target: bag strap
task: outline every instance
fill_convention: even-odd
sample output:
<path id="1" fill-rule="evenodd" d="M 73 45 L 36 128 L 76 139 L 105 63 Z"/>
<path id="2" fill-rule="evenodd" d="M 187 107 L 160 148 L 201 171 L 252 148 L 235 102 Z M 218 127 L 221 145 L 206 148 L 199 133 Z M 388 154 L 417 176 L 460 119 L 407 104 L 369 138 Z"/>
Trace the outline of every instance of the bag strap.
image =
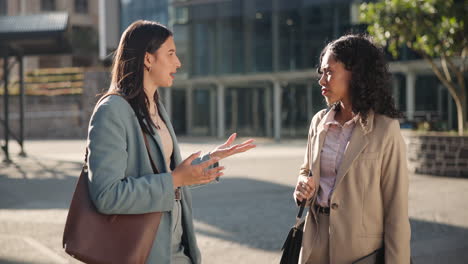
<path id="1" fill-rule="evenodd" d="M 157 174 L 159 173 L 157 167 L 154 162 L 151 155 L 149 147 L 149 145 L 146 133 L 142 130 L 143 135 L 146 149 L 149 157 L 152 168 L 154 173 Z"/>
<path id="2" fill-rule="evenodd" d="M 307 200 L 304 199 L 301 203 L 300 206 L 299 211 L 296 217 L 297 221 L 298 222 L 299 222 L 303 215 L 303 214 Z M 333 106 L 330 106 L 329 108 L 328 106 L 324 114 L 324 115 L 328 113 L 329 111 L 333 109 Z M 312 177 L 312 175 L 308 176 L 311 177 Z"/>
<path id="3" fill-rule="evenodd" d="M 299 211 L 298 213 L 297 216 L 298 219 L 302 218 L 305 207 L 306 201 L 305 199 L 301 202 Z"/>
<path id="4" fill-rule="evenodd" d="M 294 226 L 295 229 L 299 229 L 302 222 L 303 222 L 302 218 L 306 202 L 305 198 L 302 202 L 301 202 L 299 211 L 296 217 L 296 222 Z"/>

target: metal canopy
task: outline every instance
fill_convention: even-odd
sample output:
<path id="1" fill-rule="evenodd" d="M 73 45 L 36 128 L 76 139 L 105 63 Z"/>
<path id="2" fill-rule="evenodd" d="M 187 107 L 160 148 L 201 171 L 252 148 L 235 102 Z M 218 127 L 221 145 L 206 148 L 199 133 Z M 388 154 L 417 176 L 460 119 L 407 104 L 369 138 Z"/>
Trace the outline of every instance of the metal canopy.
<path id="1" fill-rule="evenodd" d="M 30 15 L 10 16 L 0 16 L 0 46 L 9 46 L 8 55 L 12 56 L 16 55 L 31 56 L 68 53 L 71 52 L 71 45 L 69 39 L 69 17 L 67 13 L 61 12 L 50 13 Z M 2 50 L 3 56 L 6 53 Z"/>
<path id="2" fill-rule="evenodd" d="M 63 12 L 56 12 L 52 13 L 46 13 L 29 15 L 11 16 L 0 16 L 0 57 L 3 58 L 3 82 L 0 82 L 4 87 L 3 100 L 4 98 L 4 119 L 0 119 L 0 123 L 4 128 L 4 145 L 1 147 L 5 154 L 4 162 L 10 163 L 9 150 L 8 148 L 10 135 L 17 141 L 21 148 L 20 155 L 25 156 L 23 148 L 24 138 L 24 108 L 25 100 L 24 77 L 24 70 L 23 57 L 45 55 L 71 53 L 71 45 L 69 35 L 70 28 L 68 14 Z M 10 71 L 14 63 L 19 63 L 20 105 L 20 127 L 19 136 L 14 134 L 10 129 L 9 122 L 9 93 L 8 88 Z M 16 61 L 10 62 L 10 57 L 14 57 Z"/>

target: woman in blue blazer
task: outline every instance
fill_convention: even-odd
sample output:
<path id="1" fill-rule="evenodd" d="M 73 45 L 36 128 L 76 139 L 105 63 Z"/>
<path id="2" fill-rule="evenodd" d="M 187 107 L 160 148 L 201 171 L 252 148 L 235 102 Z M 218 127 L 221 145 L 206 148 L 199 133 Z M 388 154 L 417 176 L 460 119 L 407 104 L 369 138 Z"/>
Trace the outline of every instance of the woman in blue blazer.
<path id="1" fill-rule="evenodd" d="M 220 159 L 255 148 L 252 139 L 241 144 L 231 146 L 237 134 L 235 134 L 209 154 L 200 157 L 200 153 L 194 153 L 183 161 L 171 122 L 158 96 L 158 87 L 169 87 L 173 84 L 174 75 L 181 64 L 176 54 L 176 49 L 171 31 L 156 22 L 144 21 L 136 21 L 125 30 L 116 51 L 112 71 L 111 87 L 97 105 L 91 118 L 88 134 L 88 150 L 89 184 L 90 196 L 98 211 L 104 214 L 140 214 L 154 212 L 164 212 L 147 263 L 176 264 L 202 263 L 195 236 L 192 216 L 191 195 L 187 186 L 206 184 L 216 180 L 223 175 L 223 167 L 216 165 Z M 144 133 L 148 140 L 150 153 L 160 174 L 154 174 L 145 144 Z"/>

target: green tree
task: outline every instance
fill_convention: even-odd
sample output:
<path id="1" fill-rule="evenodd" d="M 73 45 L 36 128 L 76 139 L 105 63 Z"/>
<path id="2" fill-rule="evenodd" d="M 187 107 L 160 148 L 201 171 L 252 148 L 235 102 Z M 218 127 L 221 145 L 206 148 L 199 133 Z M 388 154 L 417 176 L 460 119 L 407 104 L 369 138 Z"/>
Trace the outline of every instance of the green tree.
<path id="1" fill-rule="evenodd" d="M 467 109 L 467 90 L 465 76 L 467 69 L 466 63 L 468 52 L 468 46 L 467 33 L 465 27 L 468 15 L 468 0 L 381 0 L 373 3 L 362 3 L 360 7 L 360 20 L 368 25 L 368 30 L 377 42 L 387 47 L 389 51 L 394 57 L 398 57 L 400 48 L 405 45 L 422 56 L 431 66 L 433 71 L 440 81 L 448 90 L 456 105 L 459 135 L 463 134 L 466 125 Z"/>

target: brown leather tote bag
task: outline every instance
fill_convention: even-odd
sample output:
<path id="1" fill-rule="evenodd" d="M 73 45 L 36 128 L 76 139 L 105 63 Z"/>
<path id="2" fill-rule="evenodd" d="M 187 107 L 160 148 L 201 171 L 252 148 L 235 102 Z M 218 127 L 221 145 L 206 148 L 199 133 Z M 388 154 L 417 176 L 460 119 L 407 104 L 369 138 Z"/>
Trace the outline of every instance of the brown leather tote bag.
<path id="1" fill-rule="evenodd" d="M 146 262 L 152 247 L 161 218 L 163 212 L 158 212 L 134 215 L 107 215 L 99 213 L 89 197 L 88 180 L 87 156 L 88 152 L 86 149 L 86 155 L 85 162 L 72 199 L 63 235 L 63 246 L 66 252 L 73 257 L 86 263 L 95 264 L 105 264 L 109 263 L 116 264 L 142 264 Z M 158 175 L 158 171 L 150 155 L 146 134 L 143 132 L 145 143 L 154 173 Z"/>

